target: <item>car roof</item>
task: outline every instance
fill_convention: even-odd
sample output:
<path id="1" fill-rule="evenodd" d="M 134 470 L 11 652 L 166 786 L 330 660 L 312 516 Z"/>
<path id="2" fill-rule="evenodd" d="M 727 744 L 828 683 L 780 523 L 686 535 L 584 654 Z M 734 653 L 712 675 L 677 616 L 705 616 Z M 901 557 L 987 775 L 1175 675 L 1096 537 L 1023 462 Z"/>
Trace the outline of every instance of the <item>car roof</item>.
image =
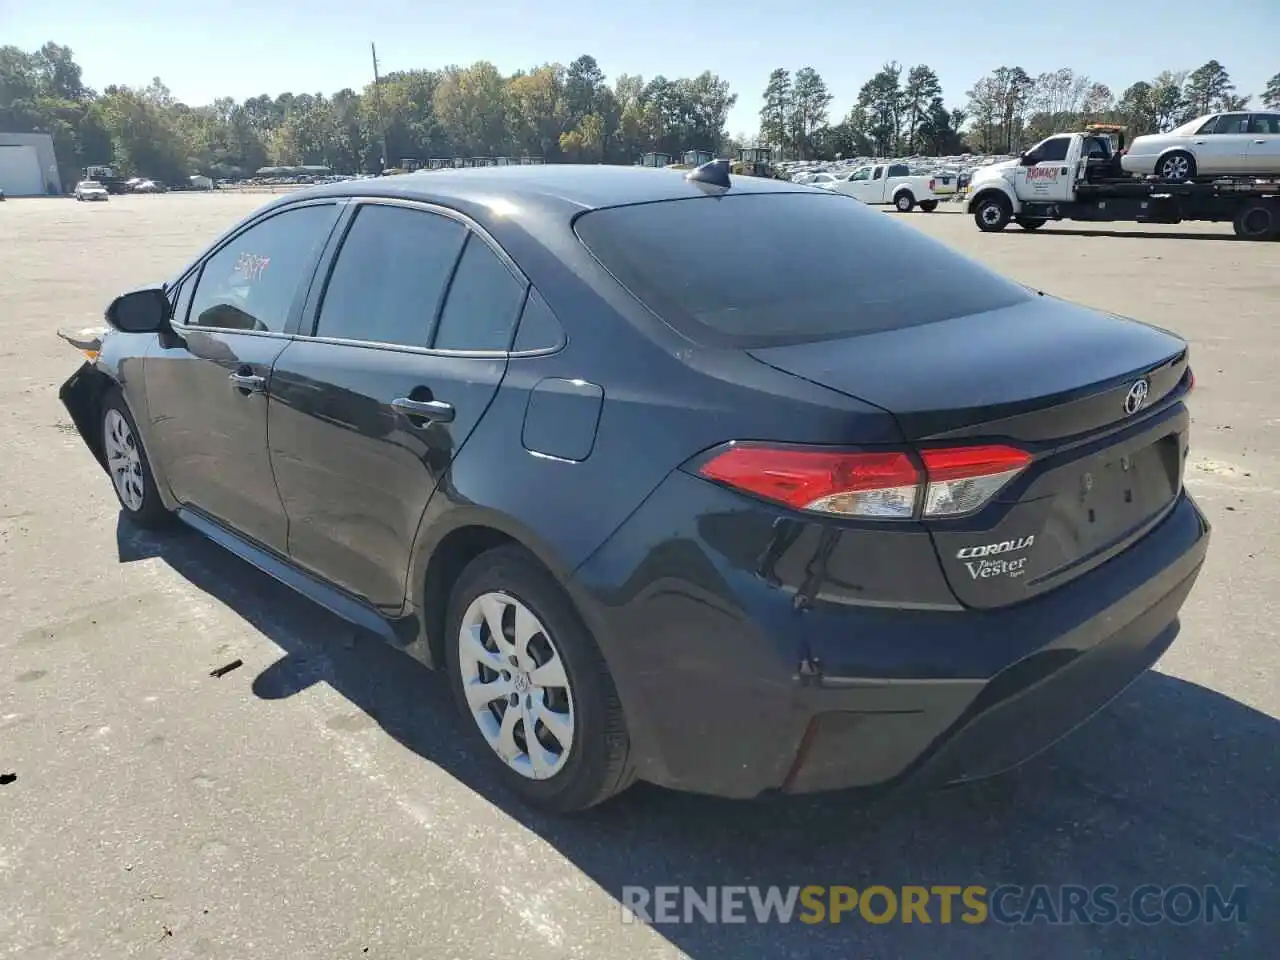
<path id="1" fill-rule="evenodd" d="M 430 171 L 321 185 L 291 196 L 353 196 L 388 197 L 440 203 L 451 207 L 460 203 L 482 203 L 505 199 L 509 204 L 534 203 L 544 211 L 557 210 L 569 218 L 582 211 L 622 205 L 707 196 L 710 188 L 687 180 L 684 171 L 655 168 L 600 165 L 545 164 L 533 165 Z M 804 187 L 784 181 L 733 175 L 729 193 L 761 193 L 803 191 Z"/>
<path id="2" fill-rule="evenodd" d="M 461 212 L 482 226 L 522 264 L 516 245 L 530 239 L 540 246 L 554 245 L 577 214 L 608 207 L 730 195 L 793 193 L 828 193 L 817 188 L 766 178 L 732 175 L 729 190 L 686 180 L 685 171 L 634 166 L 547 164 L 429 171 L 322 184 L 286 194 L 253 215 L 301 201 L 322 198 L 382 198 L 432 203 Z"/>

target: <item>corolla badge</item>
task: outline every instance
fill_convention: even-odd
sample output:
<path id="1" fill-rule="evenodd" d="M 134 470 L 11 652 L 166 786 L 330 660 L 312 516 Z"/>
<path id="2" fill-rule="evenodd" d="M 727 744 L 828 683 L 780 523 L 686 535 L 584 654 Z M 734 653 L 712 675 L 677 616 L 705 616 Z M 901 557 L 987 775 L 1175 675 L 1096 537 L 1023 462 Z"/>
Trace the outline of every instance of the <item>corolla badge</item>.
<path id="1" fill-rule="evenodd" d="M 1124 402 L 1124 410 L 1127 415 L 1132 415 L 1138 412 L 1145 404 L 1149 394 L 1149 383 L 1145 378 L 1137 381 L 1130 387 Z"/>
<path id="2" fill-rule="evenodd" d="M 973 580 L 1000 577 L 1017 578 L 1025 574 L 1025 566 L 1029 557 L 1025 556 L 1007 559 L 1000 555 L 1023 552 L 1033 546 L 1035 541 L 1035 535 L 1028 535 L 1020 538 L 993 543 L 964 547 L 956 553 L 956 558 L 963 561 Z"/>

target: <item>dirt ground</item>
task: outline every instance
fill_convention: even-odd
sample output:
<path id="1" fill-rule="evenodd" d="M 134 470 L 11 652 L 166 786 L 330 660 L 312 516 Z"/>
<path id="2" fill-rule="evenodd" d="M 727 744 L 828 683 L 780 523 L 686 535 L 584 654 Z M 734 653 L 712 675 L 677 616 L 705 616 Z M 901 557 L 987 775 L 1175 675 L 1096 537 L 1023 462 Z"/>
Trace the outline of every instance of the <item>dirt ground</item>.
<path id="1" fill-rule="evenodd" d="M 1280 872 L 1280 593 L 1280 390 L 1280 245 L 1236 242 L 1227 227 L 1070 229 L 983 235 L 959 213 L 905 214 L 907 222 L 1016 279 L 1051 293 L 1171 328 L 1191 340 L 1197 381 L 1189 484 L 1215 526 L 1209 563 L 1184 611 L 1182 636 L 1154 671 L 1085 729 L 1007 779 L 865 812 L 840 795 L 737 804 L 643 788 L 571 822 L 533 815 L 514 804 L 462 750 L 444 683 L 191 534 L 144 536 L 118 523 L 111 485 L 74 434 L 55 392 L 80 359 L 53 334 L 58 327 L 96 322 L 114 293 L 169 277 L 215 235 L 270 197 L 221 193 L 114 198 L 104 205 L 41 199 L 0 203 L 0 708 L 0 775 L 0 836 L 0 955 L 30 960 L 141 957 L 402 958 L 753 957 L 1252 957 L 1274 957 Z M 646 927 L 623 923 L 619 903 L 624 885 L 807 884 L 1071 884 L 1248 886 L 1245 923 L 1084 926 L 865 923 Z M 244 665 L 216 680 L 209 671 L 239 658 Z"/>

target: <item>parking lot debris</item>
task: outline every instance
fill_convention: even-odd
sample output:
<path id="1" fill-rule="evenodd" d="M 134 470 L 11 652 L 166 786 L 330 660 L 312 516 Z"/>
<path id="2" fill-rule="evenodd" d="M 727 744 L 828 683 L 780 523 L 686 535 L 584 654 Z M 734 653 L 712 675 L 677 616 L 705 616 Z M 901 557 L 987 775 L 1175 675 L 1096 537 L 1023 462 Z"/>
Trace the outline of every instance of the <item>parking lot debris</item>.
<path id="1" fill-rule="evenodd" d="M 7 785 L 16 781 L 17 777 L 16 773 L 8 773 L 0 774 L 0 785 Z"/>
<path id="2" fill-rule="evenodd" d="M 221 667 L 212 670 L 209 675 L 215 678 L 220 678 L 240 667 L 243 665 L 243 660 L 237 659 Z"/>

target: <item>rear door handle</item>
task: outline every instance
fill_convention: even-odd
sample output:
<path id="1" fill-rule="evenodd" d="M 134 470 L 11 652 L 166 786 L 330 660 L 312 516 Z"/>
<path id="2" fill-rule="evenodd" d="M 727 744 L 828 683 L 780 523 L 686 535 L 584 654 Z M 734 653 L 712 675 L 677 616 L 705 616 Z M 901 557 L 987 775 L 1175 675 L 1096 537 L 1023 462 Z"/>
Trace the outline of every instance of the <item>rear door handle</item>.
<path id="1" fill-rule="evenodd" d="M 407 398 L 397 398 L 391 402 L 392 408 L 412 419 L 418 419 L 440 423 L 449 423 L 453 421 L 455 416 L 455 409 L 450 403 L 436 400 L 422 401 Z"/>
<path id="2" fill-rule="evenodd" d="M 1263 139 L 1256 139 L 1252 142 L 1255 144 L 1265 144 L 1267 140 Z"/>
<path id="3" fill-rule="evenodd" d="M 249 373 L 233 372 L 228 379 L 233 390 L 246 394 L 265 392 L 266 381 L 265 377 Z"/>
<path id="4" fill-rule="evenodd" d="M 1203 145 L 1207 142 L 1204 140 L 1197 140 L 1193 142 L 1197 145 Z"/>

